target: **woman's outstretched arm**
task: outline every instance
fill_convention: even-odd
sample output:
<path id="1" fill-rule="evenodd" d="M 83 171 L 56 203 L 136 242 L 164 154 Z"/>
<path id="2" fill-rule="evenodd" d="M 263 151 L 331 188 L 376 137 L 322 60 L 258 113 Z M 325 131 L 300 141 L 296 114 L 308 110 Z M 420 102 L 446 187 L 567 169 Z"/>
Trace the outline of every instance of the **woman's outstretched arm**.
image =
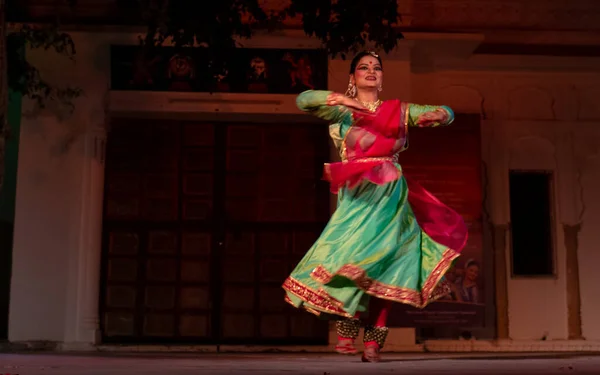
<path id="1" fill-rule="evenodd" d="M 351 108 L 359 110 L 364 109 L 359 103 L 341 94 L 330 91 L 310 90 L 299 94 L 296 100 L 296 103 L 299 109 L 318 117 L 331 122 L 339 122 L 346 116 L 351 116 Z"/>
<path id="2" fill-rule="evenodd" d="M 454 113 L 450 107 L 446 106 L 425 105 L 413 104 L 409 104 L 408 117 L 408 125 L 415 127 L 433 127 L 450 125 L 454 120 Z"/>

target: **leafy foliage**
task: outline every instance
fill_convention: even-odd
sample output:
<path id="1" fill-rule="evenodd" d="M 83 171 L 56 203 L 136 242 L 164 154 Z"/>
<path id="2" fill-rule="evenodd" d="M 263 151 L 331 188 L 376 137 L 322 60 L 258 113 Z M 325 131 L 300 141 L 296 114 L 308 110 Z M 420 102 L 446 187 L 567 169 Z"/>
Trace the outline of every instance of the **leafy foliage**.
<path id="1" fill-rule="evenodd" d="M 262 9 L 260 0 L 221 0 L 211 1 L 189 0 L 116 0 L 121 7 L 138 9 L 141 20 L 148 29 L 140 41 L 147 51 L 168 44 L 183 48 L 193 46 L 205 48 L 207 55 L 207 69 L 214 78 L 225 74 L 227 61 L 231 59 L 233 50 L 238 46 L 238 41 L 252 36 L 255 30 L 272 30 L 282 26 L 287 19 L 296 17 L 300 18 L 306 35 L 318 38 L 333 57 L 340 55 L 345 58 L 346 54 L 370 46 L 388 52 L 394 48 L 402 36 L 396 29 L 398 23 L 397 0 L 290 0 L 284 9 L 273 11 Z M 34 48 L 51 49 L 69 59 L 75 59 L 75 46 L 68 34 L 59 32 L 56 26 L 40 27 L 24 25 L 18 31 L 10 33 L 7 38 L 7 49 L 9 88 L 33 99 L 43 108 L 48 101 L 54 101 L 73 109 L 73 99 L 82 94 L 80 89 L 70 87 L 54 87 L 44 80 L 36 67 L 28 63 L 20 51 L 24 45 Z M 24 10 L 20 0 L 7 0 L 7 4 L 13 11 Z M 75 8 L 77 0 L 62 0 Z"/>
<path id="2" fill-rule="evenodd" d="M 24 48 L 51 50 L 73 61 L 76 53 L 74 42 L 68 34 L 59 31 L 58 26 L 59 22 L 58 17 L 53 25 L 40 26 L 27 24 L 22 24 L 16 29 L 11 29 L 6 35 L 6 56 L 8 87 L 13 91 L 21 94 L 35 101 L 39 108 L 44 108 L 51 102 L 72 112 L 74 108 L 73 100 L 82 94 L 82 91 L 78 88 L 68 86 L 64 87 L 53 86 L 42 77 L 39 70 L 25 59 Z M 8 19 L 19 19 L 26 18 L 27 10 L 27 3 L 20 0 L 6 0 Z M 63 0 L 70 6 L 76 6 L 76 0 Z"/>
<path id="3" fill-rule="evenodd" d="M 179 47 L 188 47 L 195 46 L 207 49 L 209 63 L 208 68 L 216 76 L 224 73 L 226 62 L 231 56 L 231 52 L 237 45 L 236 38 L 250 38 L 253 26 L 267 22 L 268 16 L 259 5 L 257 0 L 221 0 L 217 1 L 163 0 L 140 0 L 143 21 L 147 26 L 146 36 L 140 40 L 144 46 L 151 49 L 169 43 Z"/>
<path id="4" fill-rule="evenodd" d="M 39 107 L 44 108 L 49 101 L 54 101 L 60 105 L 65 106 L 72 112 L 74 108 L 73 100 L 82 94 L 82 90 L 72 87 L 55 87 L 43 79 L 38 69 L 26 60 L 23 51 L 23 47 L 27 46 L 33 49 L 41 48 L 45 50 L 52 50 L 69 59 L 73 60 L 76 52 L 74 42 L 68 34 L 59 32 L 56 27 L 36 27 L 24 25 L 17 31 L 12 32 L 7 35 L 7 63 L 8 85 L 11 90 L 36 101 Z"/>
<path id="5" fill-rule="evenodd" d="M 291 0 L 283 10 L 269 11 L 261 8 L 258 0 L 223 0 L 206 2 L 197 0 L 139 0 L 147 30 L 145 37 L 141 39 L 142 44 L 149 48 L 170 44 L 180 47 L 197 46 L 206 48 L 209 55 L 209 67 L 215 77 L 223 73 L 227 61 L 231 56 L 232 49 L 236 47 L 236 40 L 250 37 L 256 29 L 270 30 L 282 26 L 283 22 L 292 17 L 300 17 L 306 34 L 318 38 L 332 56 L 340 54 L 344 59 L 347 52 L 354 52 L 368 45 L 388 52 L 394 48 L 402 36 L 396 29 L 399 18 L 397 0 Z"/>
<path id="6" fill-rule="evenodd" d="M 319 38 L 333 56 L 340 54 L 344 57 L 347 52 L 356 52 L 369 44 L 373 44 L 376 49 L 382 49 L 387 53 L 397 46 L 398 40 L 402 39 L 402 35 L 397 29 L 399 18 L 397 0 L 339 0 L 335 1 L 327 0 L 291 0 L 291 4 L 286 10 L 287 15 L 292 16 L 301 15 L 304 30 L 307 35 Z"/>

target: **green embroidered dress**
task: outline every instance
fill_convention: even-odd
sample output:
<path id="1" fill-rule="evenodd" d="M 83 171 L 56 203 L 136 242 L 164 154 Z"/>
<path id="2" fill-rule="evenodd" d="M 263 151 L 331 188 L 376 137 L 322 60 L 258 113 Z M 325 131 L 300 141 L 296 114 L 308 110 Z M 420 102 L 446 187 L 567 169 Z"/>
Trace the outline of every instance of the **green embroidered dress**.
<path id="1" fill-rule="evenodd" d="M 430 111 L 445 111 L 447 121 L 431 125 L 450 125 L 454 117 L 452 110 L 447 107 L 409 104 L 395 100 L 386 101 L 372 114 L 353 112 L 342 106 L 326 106 L 327 91 L 308 91 L 298 95 L 297 104 L 300 109 L 331 122 L 330 134 L 342 158 L 342 163 L 325 164 L 325 176 L 331 183 L 332 191 L 338 193 L 338 206 L 321 235 L 283 284 L 287 302 L 317 315 L 351 317 L 367 310 L 370 296 L 421 307 L 450 292 L 442 277 L 464 246 L 467 238 L 466 226 L 458 215 L 417 184 L 405 178 L 396 156 L 408 147 L 408 128 L 420 124 L 420 116 Z"/>

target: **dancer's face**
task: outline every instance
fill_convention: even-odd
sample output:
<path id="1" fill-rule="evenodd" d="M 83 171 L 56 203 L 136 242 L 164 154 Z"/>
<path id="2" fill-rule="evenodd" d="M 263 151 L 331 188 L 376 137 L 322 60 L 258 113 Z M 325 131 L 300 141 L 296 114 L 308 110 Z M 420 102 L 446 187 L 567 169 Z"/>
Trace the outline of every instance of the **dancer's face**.
<path id="1" fill-rule="evenodd" d="M 378 89 L 382 86 L 383 74 L 382 67 L 377 58 L 368 54 L 360 59 L 353 74 L 351 75 L 351 79 L 356 86 L 358 90 L 364 89 L 369 90 Z"/>

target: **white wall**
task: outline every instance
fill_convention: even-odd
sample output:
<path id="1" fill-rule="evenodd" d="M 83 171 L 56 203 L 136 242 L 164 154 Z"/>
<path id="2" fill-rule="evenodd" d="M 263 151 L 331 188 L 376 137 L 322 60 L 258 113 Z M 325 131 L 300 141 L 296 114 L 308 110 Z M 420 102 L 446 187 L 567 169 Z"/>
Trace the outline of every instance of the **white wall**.
<path id="1" fill-rule="evenodd" d="M 83 34 L 73 33 L 73 38 L 77 48 L 77 59 L 75 63 L 51 52 L 27 51 L 27 58 L 40 69 L 43 78 L 56 85 L 72 85 L 84 90 L 83 96 L 76 101 L 76 110 L 70 118 L 60 121 L 53 107 L 32 115 L 33 104 L 25 102 L 18 169 L 9 326 L 9 341 L 38 340 L 81 342 L 93 342 L 96 334 L 101 217 L 102 193 L 102 166 L 98 158 L 98 151 L 104 137 L 105 109 L 109 83 L 109 47 L 112 40 L 128 40 L 121 35 Z"/>
<path id="2" fill-rule="evenodd" d="M 9 340 L 35 340 L 39 339 L 52 340 L 62 339 L 64 332 L 64 319 L 67 300 L 65 293 L 67 286 L 68 274 L 65 270 L 68 264 L 69 252 L 76 244 L 75 234 L 78 228 L 77 211 L 81 197 L 78 187 L 81 177 L 81 171 L 77 161 L 81 158 L 82 148 L 80 143 L 73 144 L 68 152 L 61 151 L 58 145 L 65 134 L 58 129 L 54 129 L 55 121 L 48 117 L 40 117 L 34 121 L 27 119 L 23 120 L 18 170 L 11 290 L 10 311 Z"/>

